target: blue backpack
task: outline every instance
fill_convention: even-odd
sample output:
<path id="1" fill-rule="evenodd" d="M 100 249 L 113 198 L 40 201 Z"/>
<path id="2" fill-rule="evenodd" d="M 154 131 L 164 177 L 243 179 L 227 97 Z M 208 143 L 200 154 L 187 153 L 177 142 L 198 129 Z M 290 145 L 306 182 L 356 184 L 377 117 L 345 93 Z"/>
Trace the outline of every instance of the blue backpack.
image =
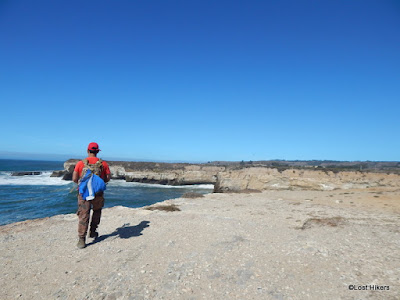
<path id="1" fill-rule="evenodd" d="M 106 185 L 104 181 L 100 176 L 102 169 L 102 160 L 100 159 L 94 164 L 89 164 L 87 159 L 83 160 L 84 166 L 81 179 L 79 181 L 79 192 L 81 196 L 84 200 L 93 200 L 98 192 L 102 192 L 106 190 Z"/>

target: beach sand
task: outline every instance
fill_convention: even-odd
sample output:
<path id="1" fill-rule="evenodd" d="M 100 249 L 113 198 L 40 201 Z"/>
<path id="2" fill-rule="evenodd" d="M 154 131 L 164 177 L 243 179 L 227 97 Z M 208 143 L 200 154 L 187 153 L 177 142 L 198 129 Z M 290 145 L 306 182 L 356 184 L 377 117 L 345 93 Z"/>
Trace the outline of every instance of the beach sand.
<path id="1" fill-rule="evenodd" d="M 265 299 L 400 299 L 400 190 L 380 189 L 309 191 L 268 191 L 250 194 L 209 194 L 202 198 L 190 199 L 180 198 L 153 205 L 153 207 L 176 205 L 181 211 L 134 209 L 119 206 L 103 210 L 102 222 L 99 229 L 100 237 L 96 240 L 88 239 L 89 245 L 84 249 L 77 249 L 77 216 L 73 214 L 11 224 L 0 227 L 0 263 L 2 267 L 0 281 L 0 299 Z M 363 290 L 349 290 L 352 286 Z"/>

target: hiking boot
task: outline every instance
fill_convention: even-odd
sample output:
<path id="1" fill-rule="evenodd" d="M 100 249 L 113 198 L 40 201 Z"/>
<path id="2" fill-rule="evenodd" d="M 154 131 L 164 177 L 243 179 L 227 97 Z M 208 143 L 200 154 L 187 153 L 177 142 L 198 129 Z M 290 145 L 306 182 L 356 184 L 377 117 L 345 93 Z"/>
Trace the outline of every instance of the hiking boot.
<path id="1" fill-rule="evenodd" d="M 98 232 L 94 231 L 92 232 L 91 230 L 89 237 L 92 238 L 96 239 L 99 235 Z"/>
<path id="2" fill-rule="evenodd" d="M 86 247 L 85 238 L 79 238 L 79 240 L 77 244 L 77 247 L 80 249 L 82 249 Z"/>

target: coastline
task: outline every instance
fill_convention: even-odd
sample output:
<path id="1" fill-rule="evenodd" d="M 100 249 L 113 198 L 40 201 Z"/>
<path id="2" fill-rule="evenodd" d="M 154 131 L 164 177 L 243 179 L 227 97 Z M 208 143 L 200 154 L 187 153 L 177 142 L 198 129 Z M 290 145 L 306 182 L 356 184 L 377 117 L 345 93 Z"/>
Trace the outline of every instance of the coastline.
<path id="1" fill-rule="evenodd" d="M 287 165 L 273 166 L 267 163 L 253 163 L 249 164 L 241 163 L 221 163 L 199 164 L 177 163 L 133 162 L 109 162 L 112 179 L 120 179 L 130 182 L 134 182 L 178 186 L 201 184 L 214 184 L 214 192 L 223 193 L 250 191 L 277 190 L 295 189 L 300 190 L 325 190 L 385 187 L 397 188 L 400 184 L 400 171 L 397 167 L 397 163 L 392 163 L 391 173 L 382 166 L 378 169 L 357 170 L 358 164 L 350 168 L 346 168 L 345 162 L 339 163 L 333 167 L 325 166 L 321 161 L 319 165 L 300 166 L 296 165 Z M 64 171 L 54 172 L 52 176 L 61 177 L 65 180 L 71 180 L 74 166 L 78 160 L 70 159 L 64 163 Z M 372 165 L 377 167 L 377 163 Z"/>
<path id="2" fill-rule="evenodd" d="M 398 257 L 399 237 L 400 191 L 395 189 L 374 188 L 327 191 L 264 191 L 260 193 L 240 193 L 208 194 L 201 198 L 190 199 L 182 198 L 169 200 L 150 206 L 175 205 L 180 211 L 149 210 L 145 208 L 128 208 L 120 206 L 104 209 L 99 240 L 80 250 L 76 248 L 77 215 L 69 214 L 0 226 L 0 262 L 2 267 L 0 299 L 100 299 L 305 299 L 355 298 L 398 299 L 400 295 L 400 262 Z M 389 290 L 349 290 L 349 285 L 389 286 Z"/>

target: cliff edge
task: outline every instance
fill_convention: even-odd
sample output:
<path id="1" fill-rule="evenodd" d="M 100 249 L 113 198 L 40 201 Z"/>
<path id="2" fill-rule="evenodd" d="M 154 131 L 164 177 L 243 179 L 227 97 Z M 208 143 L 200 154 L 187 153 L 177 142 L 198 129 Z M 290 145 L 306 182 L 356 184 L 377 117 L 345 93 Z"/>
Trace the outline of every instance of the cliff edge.
<path id="1" fill-rule="evenodd" d="M 358 188 L 387 187 L 391 188 L 400 186 L 400 175 L 395 173 L 385 173 L 380 170 L 359 171 L 333 168 L 322 168 L 315 166 L 308 167 L 300 166 L 273 167 L 257 164 L 224 164 L 220 163 L 208 164 L 169 163 L 108 161 L 113 179 L 120 179 L 129 182 L 154 183 L 168 185 L 214 184 L 214 192 L 233 192 L 275 190 L 328 190 Z M 52 176 L 62 176 L 67 180 L 71 180 L 73 169 L 78 160 L 70 159 L 64 163 L 64 172 L 54 172 Z"/>

